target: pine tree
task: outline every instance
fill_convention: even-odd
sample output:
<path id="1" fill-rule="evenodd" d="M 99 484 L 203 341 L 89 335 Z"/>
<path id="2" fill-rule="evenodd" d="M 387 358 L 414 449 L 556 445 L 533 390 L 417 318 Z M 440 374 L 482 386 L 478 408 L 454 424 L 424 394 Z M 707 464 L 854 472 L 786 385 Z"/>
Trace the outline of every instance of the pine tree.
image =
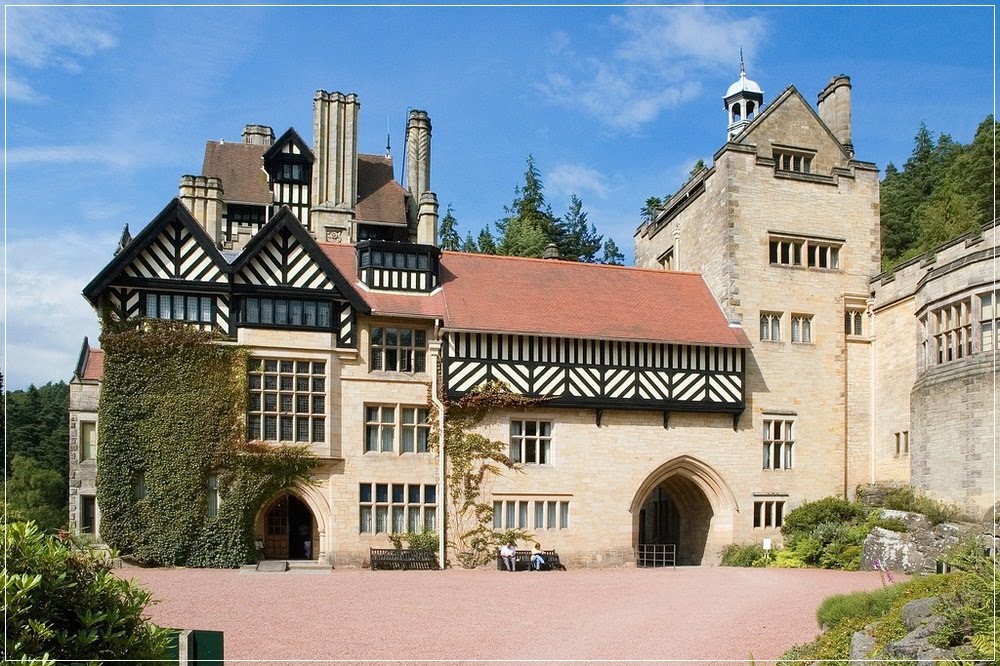
<path id="1" fill-rule="evenodd" d="M 598 261 L 597 255 L 602 246 L 603 236 L 598 234 L 596 228 L 593 224 L 588 225 L 588 215 L 583 209 L 582 201 L 577 195 L 573 193 L 568 211 L 563 218 L 563 227 L 565 231 L 564 248 L 560 248 L 560 258 L 588 263 L 594 263 Z"/>
<path id="2" fill-rule="evenodd" d="M 478 252 L 482 254 L 487 254 L 494 255 L 500 253 L 494 238 L 490 232 L 488 227 L 481 230 L 478 240 Z"/>
<path id="3" fill-rule="evenodd" d="M 526 160 L 527 166 L 524 176 L 524 184 L 515 189 L 515 196 L 511 205 L 505 207 L 506 216 L 496 223 L 499 234 L 497 244 L 497 252 L 504 255 L 540 257 L 548 243 L 556 243 L 562 257 L 567 249 L 567 236 L 561 220 L 554 216 L 544 197 L 544 187 L 533 157 L 529 155 Z"/>
<path id="4" fill-rule="evenodd" d="M 478 247 L 475 240 L 473 238 L 470 231 L 462 243 L 461 248 L 461 252 L 474 253 L 478 253 Z"/>
<path id="5" fill-rule="evenodd" d="M 624 264 L 624 256 L 620 251 L 616 243 L 612 238 L 608 238 L 605 242 L 603 248 L 603 255 L 601 261 L 604 264 L 620 266 Z"/>
<path id="6" fill-rule="evenodd" d="M 453 213 L 452 205 L 449 203 L 445 215 L 442 219 L 439 226 L 438 241 L 439 247 L 443 250 L 458 250 L 461 244 L 461 239 L 457 229 L 458 223 Z"/>
<path id="7" fill-rule="evenodd" d="M 641 222 L 647 224 L 653 222 L 663 204 L 663 202 L 660 197 L 652 196 L 647 198 L 644 205 L 640 210 Z"/>

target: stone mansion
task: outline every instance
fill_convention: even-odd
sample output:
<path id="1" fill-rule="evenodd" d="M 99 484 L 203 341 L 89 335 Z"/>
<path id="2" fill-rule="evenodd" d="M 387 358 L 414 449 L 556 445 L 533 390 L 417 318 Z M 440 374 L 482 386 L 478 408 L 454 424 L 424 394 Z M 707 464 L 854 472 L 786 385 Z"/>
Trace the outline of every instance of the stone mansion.
<path id="1" fill-rule="evenodd" d="M 357 152 L 357 95 L 316 92 L 311 146 L 292 128 L 277 137 L 268 125 L 246 125 L 240 142 L 208 141 L 200 174 L 181 176 L 178 195 L 134 238 L 126 234 L 114 258 L 82 291 L 92 306 L 118 316 L 176 320 L 216 331 L 251 350 L 262 362 L 248 370 L 248 438 L 306 444 L 321 461 L 311 484 L 287 488 L 260 507 L 254 526 L 269 559 L 311 559 L 337 566 L 360 566 L 372 547 L 388 547 L 390 532 L 439 530 L 444 512 L 443 460 L 430 435 L 431 400 L 459 398 L 486 380 L 502 381 L 515 393 L 545 399 L 528 410 L 496 410 L 480 427 L 483 435 L 504 441 L 521 471 L 500 476 L 490 487 L 495 529 L 524 528 L 571 566 L 629 564 L 648 545 L 675 544 L 680 563 L 714 563 L 723 545 L 769 537 L 778 541 L 784 514 L 804 502 L 832 495 L 852 497 L 859 483 L 900 482 L 979 514 L 994 503 L 993 424 L 997 338 L 996 229 L 993 224 L 885 273 L 880 272 L 879 182 L 877 165 L 856 158 L 851 133 L 851 82 L 846 76 L 833 77 L 813 107 L 793 85 L 769 101 L 743 69 L 723 98 L 719 147 L 709 167 L 697 173 L 636 231 L 636 268 L 441 251 L 437 246 L 438 202 L 431 188 L 431 120 L 424 111 L 409 112 L 401 183 L 390 157 Z M 70 389 L 70 520 L 74 528 L 100 534 L 101 512 L 95 484 L 103 353 L 85 341 Z"/>

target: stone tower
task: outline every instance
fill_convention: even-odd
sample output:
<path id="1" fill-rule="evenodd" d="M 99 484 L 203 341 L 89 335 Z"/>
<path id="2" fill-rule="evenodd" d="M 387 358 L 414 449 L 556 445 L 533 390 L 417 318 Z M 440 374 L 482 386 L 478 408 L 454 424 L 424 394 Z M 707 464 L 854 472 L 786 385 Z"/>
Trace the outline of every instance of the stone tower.
<path id="1" fill-rule="evenodd" d="M 724 97 L 724 105 L 728 114 L 728 138 L 731 139 L 737 135 L 758 115 L 763 104 L 763 92 L 757 83 L 747 78 L 743 59 L 741 51 L 740 74 L 739 79 L 730 85 Z"/>

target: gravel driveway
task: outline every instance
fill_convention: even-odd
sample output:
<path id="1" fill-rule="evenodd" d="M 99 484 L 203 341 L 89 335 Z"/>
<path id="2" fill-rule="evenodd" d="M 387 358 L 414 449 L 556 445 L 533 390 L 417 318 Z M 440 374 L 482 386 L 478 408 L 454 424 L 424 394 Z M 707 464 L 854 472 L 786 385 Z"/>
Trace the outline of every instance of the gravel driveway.
<path id="1" fill-rule="evenodd" d="M 158 625 L 225 631 L 226 661 L 338 660 L 358 664 L 376 661 L 451 660 L 453 664 L 490 660 L 507 663 L 523 660 L 758 660 L 774 659 L 794 644 L 809 641 L 818 634 L 814 610 L 829 595 L 881 586 L 875 572 L 688 567 L 676 569 L 619 569 L 508 573 L 490 570 L 396 571 L 338 570 L 331 573 L 242 573 L 230 570 L 120 568 L 120 575 L 137 579 L 161 601 L 148 610 Z"/>

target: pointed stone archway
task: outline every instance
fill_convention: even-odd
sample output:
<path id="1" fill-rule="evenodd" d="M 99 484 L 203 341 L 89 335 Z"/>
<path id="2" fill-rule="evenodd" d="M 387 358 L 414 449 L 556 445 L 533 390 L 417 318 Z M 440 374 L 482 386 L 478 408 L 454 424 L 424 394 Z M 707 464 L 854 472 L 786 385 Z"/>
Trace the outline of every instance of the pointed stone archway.
<path id="1" fill-rule="evenodd" d="M 281 491 L 264 504 L 257 516 L 257 538 L 263 540 L 265 559 L 317 561 L 325 563 L 328 559 L 329 548 L 326 542 L 328 533 L 326 522 L 325 501 L 313 488 L 297 485 Z"/>
<path id="2" fill-rule="evenodd" d="M 718 562 L 718 552 L 724 545 L 731 543 L 738 506 L 734 495 L 725 481 L 713 468 L 694 457 L 683 455 L 664 463 L 650 473 L 637 490 L 630 508 L 633 519 L 633 546 L 638 550 L 640 545 L 672 544 L 676 546 L 677 564 L 713 564 Z"/>

